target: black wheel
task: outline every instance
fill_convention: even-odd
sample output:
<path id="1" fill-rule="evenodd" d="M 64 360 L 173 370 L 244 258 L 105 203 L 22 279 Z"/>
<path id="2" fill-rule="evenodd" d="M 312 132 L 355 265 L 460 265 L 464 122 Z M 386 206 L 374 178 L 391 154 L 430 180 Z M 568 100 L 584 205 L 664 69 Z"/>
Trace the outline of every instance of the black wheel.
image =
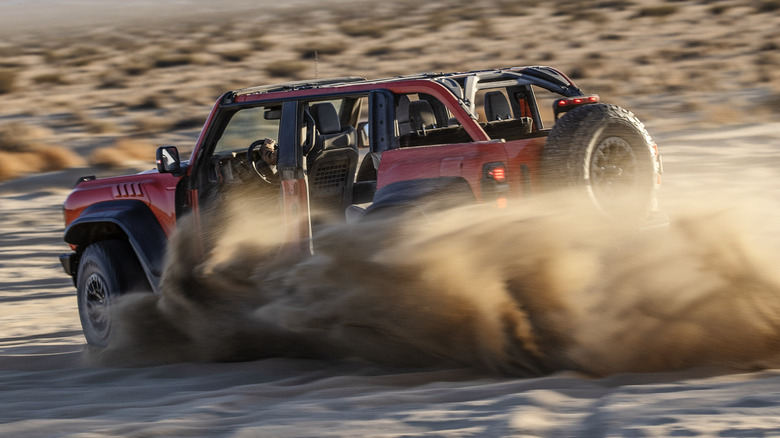
<path id="1" fill-rule="evenodd" d="M 552 128 L 543 153 L 541 165 L 543 180 L 546 187 L 554 189 L 575 187 L 582 188 L 598 209 L 609 216 L 622 218 L 632 216 L 641 220 L 653 206 L 656 174 L 656 153 L 651 139 L 643 124 L 630 112 L 618 106 L 607 104 L 593 104 L 576 108 L 566 113 Z"/>
<path id="2" fill-rule="evenodd" d="M 88 246 L 80 259 L 78 272 L 77 289 L 78 308 L 84 334 L 86 339 L 89 344 L 100 347 L 107 347 L 112 325 L 110 307 L 113 300 L 126 292 L 133 291 L 150 290 L 145 275 L 134 253 L 128 243 L 118 240 L 98 241 Z"/>

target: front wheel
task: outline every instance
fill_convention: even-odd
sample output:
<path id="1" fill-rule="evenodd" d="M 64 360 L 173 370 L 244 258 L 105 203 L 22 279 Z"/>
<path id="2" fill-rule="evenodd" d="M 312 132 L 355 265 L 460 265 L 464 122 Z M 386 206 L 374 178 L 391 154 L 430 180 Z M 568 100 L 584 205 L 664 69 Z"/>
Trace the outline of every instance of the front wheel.
<path id="1" fill-rule="evenodd" d="M 117 240 L 98 241 L 88 246 L 81 257 L 79 264 L 77 286 L 77 295 L 79 314 L 84 334 L 88 344 L 100 347 L 107 347 L 112 327 L 112 320 L 110 307 L 113 301 L 125 293 L 132 291 L 149 289 L 144 273 L 132 249 L 127 242 Z"/>

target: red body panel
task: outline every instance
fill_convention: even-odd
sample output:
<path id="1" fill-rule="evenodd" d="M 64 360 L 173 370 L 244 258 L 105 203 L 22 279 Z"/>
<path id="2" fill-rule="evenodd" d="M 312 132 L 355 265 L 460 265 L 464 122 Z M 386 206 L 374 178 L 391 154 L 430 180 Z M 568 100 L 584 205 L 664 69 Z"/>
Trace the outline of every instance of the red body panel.
<path id="1" fill-rule="evenodd" d="M 383 153 L 378 175 L 377 189 L 392 183 L 406 180 L 454 176 L 463 178 L 468 182 L 478 201 L 482 201 L 480 186 L 483 175 L 483 167 L 485 163 L 498 162 L 507 163 L 509 190 L 509 196 L 522 196 L 525 176 L 521 173 L 524 165 L 527 169 L 528 175 L 532 182 L 536 180 L 545 138 L 541 137 L 504 143 L 498 140 L 494 141 L 449 145 L 429 146 L 389 150 Z"/>
<path id="2" fill-rule="evenodd" d="M 175 197 L 176 187 L 180 179 L 169 174 L 160 174 L 156 172 L 138 174 L 81 182 L 64 201 L 65 221 L 66 226 L 79 217 L 85 208 L 96 203 L 115 200 L 138 200 L 147 204 L 161 225 L 166 235 L 170 237 L 176 227 L 175 206 Z"/>

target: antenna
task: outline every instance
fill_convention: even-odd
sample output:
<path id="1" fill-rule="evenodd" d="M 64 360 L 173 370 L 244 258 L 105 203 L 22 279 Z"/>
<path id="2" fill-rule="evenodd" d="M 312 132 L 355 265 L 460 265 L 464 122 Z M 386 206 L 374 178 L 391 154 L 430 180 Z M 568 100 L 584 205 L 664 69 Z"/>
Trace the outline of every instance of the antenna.
<path id="1" fill-rule="evenodd" d="M 318 51 L 315 50 L 314 53 L 314 65 L 315 81 L 317 81 L 319 80 L 318 61 Z"/>

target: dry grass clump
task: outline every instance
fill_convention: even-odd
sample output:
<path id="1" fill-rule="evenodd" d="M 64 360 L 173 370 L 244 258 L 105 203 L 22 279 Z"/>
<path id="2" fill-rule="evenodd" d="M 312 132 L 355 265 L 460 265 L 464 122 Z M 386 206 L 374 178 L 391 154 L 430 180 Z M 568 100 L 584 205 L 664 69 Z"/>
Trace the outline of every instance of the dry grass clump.
<path id="1" fill-rule="evenodd" d="M 234 49 L 220 52 L 218 54 L 223 61 L 230 62 L 239 62 L 247 58 L 252 54 L 252 50 L 246 49 Z"/>
<path id="2" fill-rule="evenodd" d="M 161 109 L 165 107 L 163 99 L 161 95 L 156 93 L 154 94 L 149 94 L 138 99 L 137 101 L 128 103 L 128 109 L 133 110 L 150 110 Z"/>
<path id="3" fill-rule="evenodd" d="M 780 10 L 780 0 L 761 0 L 755 7 L 756 12 L 760 13 L 775 12 Z"/>
<path id="4" fill-rule="evenodd" d="M 34 76 L 31 80 L 36 84 L 59 85 L 65 85 L 69 83 L 65 78 L 63 74 L 59 72 L 55 72 L 53 73 L 46 73 Z"/>
<path id="5" fill-rule="evenodd" d="M 341 32 L 350 37 L 362 37 L 381 38 L 387 32 L 387 24 L 378 23 L 374 20 L 370 19 L 365 20 L 351 21 L 341 23 L 339 26 Z"/>
<path id="6" fill-rule="evenodd" d="M 107 168 L 120 168 L 140 162 L 150 163 L 154 160 L 156 147 L 155 145 L 143 140 L 127 138 L 121 138 L 116 140 L 113 146 L 101 148 L 97 149 L 91 153 L 88 159 L 89 164 L 96 166 Z"/>
<path id="7" fill-rule="evenodd" d="M 765 110 L 773 115 L 780 113 L 780 91 L 777 91 L 768 95 L 759 103 L 759 107 Z"/>
<path id="8" fill-rule="evenodd" d="M 348 48 L 348 44 L 340 40 L 317 40 L 313 41 L 308 41 L 307 43 L 296 46 L 294 50 L 299 54 L 302 59 L 313 59 L 316 51 L 317 56 L 330 55 L 338 55 L 344 52 Z"/>
<path id="9" fill-rule="evenodd" d="M 12 121 L 0 125 L 0 151 L 7 152 L 26 152 L 32 150 L 52 133 L 44 128 L 16 121 Z"/>
<path id="10" fill-rule="evenodd" d="M 0 94 L 4 94 L 11 93 L 14 89 L 15 82 L 17 75 L 15 71 L 11 70 L 0 70 Z"/>
<path id="11" fill-rule="evenodd" d="M 679 7 L 676 5 L 660 5 L 656 6 L 652 6 L 642 7 L 638 10 L 634 16 L 634 18 L 651 17 L 667 17 L 673 15 L 679 11 Z"/>
<path id="12" fill-rule="evenodd" d="M 146 117 L 141 117 L 134 120 L 135 128 L 136 132 L 147 134 L 163 131 L 171 128 L 175 122 L 173 119 L 159 116 L 148 116 Z"/>
<path id="13" fill-rule="evenodd" d="M 498 0 L 495 4 L 498 14 L 504 16 L 521 16 L 529 14 L 530 9 L 537 7 L 542 2 L 539 0 Z"/>
<path id="14" fill-rule="evenodd" d="M 97 88 L 102 89 L 117 89 L 126 88 L 127 84 L 127 80 L 126 76 L 119 71 L 111 69 L 102 72 L 97 75 Z"/>
<path id="15" fill-rule="evenodd" d="M 304 72 L 310 67 L 309 63 L 297 61 L 278 61 L 265 66 L 265 72 L 270 76 L 274 78 L 289 78 L 298 79 L 302 77 Z"/>
<path id="16" fill-rule="evenodd" d="M 379 57 L 391 54 L 394 50 L 392 46 L 385 44 L 369 47 L 364 53 L 366 56 Z"/>
<path id="17" fill-rule="evenodd" d="M 159 53 L 151 55 L 151 64 L 157 68 L 167 68 L 194 64 L 194 56 L 190 53 Z"/>
<path id="18" fill-rule="evenodd" d="M 10 122 L 0 126 L 0 181 L 11 179 L 25 174 L 57 170 L 83 165 L 83 160 L 72 151 L 61 146 L 49 145 L 43 142 L 49 133 L 46 129 L 18 122 Z"/>
<path id="19" fill-rule="evenodd" d="M 130 76 L 139 76 L 145 73 L 151 69 L 152 65 L 150 61 L 146 59 L 138 58 L 131 58 L 122 65 L 119 69 L 123 71 Z"/>

